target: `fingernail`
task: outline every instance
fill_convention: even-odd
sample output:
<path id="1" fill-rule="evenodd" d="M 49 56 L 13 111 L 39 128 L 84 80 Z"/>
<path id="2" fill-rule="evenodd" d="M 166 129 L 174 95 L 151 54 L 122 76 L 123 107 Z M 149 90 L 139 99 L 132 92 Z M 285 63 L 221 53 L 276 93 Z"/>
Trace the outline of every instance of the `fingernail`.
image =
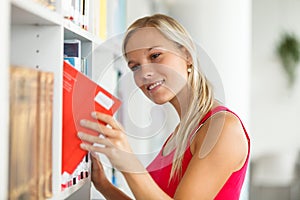
<path id="1" fill-rule="evenodd" d="M 96 118 L 97 116 L 96 112 L 92 112 L 91 115 L 93 118 Z"/>
<path id="2" fill-rule="evenodd" d="M 80 120 L 80 125 L 86 125 L 86 120 Z"/>
<path id="3" fill-rule="evenodd" d="M 81 142 L 80 147 L 86 149 L 87 145 L 86 147 L 86 144 L 82 143 Z"/>
<path id="4" fill-rule="evenodd" d="M 91 153 L 92 157 L 96 158 L 97 156 L 97 154 L 93 151 L 89 152 Z"/>
<path id="5" fill-rule="evenodd" d="M 83 133 L 79 132 L 78 131 L 77 135 L 81 140 L 82 135 L 82 134 Z"/>

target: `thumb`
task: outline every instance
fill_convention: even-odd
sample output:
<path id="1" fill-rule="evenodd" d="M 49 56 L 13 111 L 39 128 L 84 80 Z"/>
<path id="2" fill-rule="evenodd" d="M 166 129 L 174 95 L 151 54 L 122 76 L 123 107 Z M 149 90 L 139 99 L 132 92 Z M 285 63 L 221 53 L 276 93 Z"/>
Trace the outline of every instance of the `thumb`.
<path id="1" fill-rule="evenodd" d="M 92 170 L 97 170 L 101 169 L 102 171 L 102 166 L 99 160 L 99 158 L 95 153 L 91 153 L 92 168 Z"/>

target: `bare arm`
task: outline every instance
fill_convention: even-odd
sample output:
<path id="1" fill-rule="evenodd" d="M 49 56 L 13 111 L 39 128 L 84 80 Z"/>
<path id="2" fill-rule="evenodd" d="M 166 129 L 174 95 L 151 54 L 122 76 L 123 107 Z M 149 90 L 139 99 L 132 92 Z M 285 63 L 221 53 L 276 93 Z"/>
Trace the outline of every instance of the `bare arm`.
<path id="1" fill-rule="evenodd" d="M 214 199 L 215 197 L 231 175 L 234 172 L 240 169 L 243 165 L 247 157 L 248 147 L 247 140 L 239 120 L 237 117 L 230 113 L 225 112 L 223 113 L 219 113 L 209 119 L 205 125 L 200 130 L 193 142 L 191 147 L 193 156 L 185 173 L 175 193 L 174 199 L 187 199 L 191 200 L 195 199 L 208 200 Z"/>

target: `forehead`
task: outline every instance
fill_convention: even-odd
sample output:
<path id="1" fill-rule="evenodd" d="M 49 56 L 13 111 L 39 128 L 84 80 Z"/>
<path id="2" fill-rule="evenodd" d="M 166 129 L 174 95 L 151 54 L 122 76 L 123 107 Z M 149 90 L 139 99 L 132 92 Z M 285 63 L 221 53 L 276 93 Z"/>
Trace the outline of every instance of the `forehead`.
<path id="1" fill-rule="evenodd" d="M 174 43 L 168 39 L 159 31 L 155 28 L 151 27 L 147 27 L 145 28 L 141 28 L 134 32 L 129 38 L 126 45 L 125 51 L 128 53 L 138 50 L 144 49 L 148 49 L 153 47 L 157 47 L 157 46 L 165 48 L 165 49 L 174 50 Z"/>

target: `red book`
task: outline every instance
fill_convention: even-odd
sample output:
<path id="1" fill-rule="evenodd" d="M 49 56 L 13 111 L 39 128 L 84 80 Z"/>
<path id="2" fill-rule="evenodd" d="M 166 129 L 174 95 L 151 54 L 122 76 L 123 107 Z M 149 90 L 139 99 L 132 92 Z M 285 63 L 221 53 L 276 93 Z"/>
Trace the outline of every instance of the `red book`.
<path id="1" fill-rule="evenodd" d="M 80 131 L 94 135 L 99 135 L 99 133 L 82 127 L 80 124 L 80 120 L 85 119 L 99 122 L 91 117 L 91 112 L 95 111 L 113 115 L 122 103 L 114 96 L 80 72 L 75 69 L 72 65 L 64 61 L 63 80 L 63 119 L 62 142 L 62 173 L 65 172 L 72 174 L 87 152 L 81 149 L 80 146 L 81 140 L 77 137 L 77 133 Z"/>

